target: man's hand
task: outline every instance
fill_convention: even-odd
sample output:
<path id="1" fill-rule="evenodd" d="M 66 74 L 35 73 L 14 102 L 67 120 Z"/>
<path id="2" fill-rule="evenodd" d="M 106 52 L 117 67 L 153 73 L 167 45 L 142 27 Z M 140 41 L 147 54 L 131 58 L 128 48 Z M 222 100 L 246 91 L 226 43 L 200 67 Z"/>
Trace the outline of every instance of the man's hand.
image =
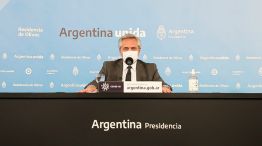
<path id="1" fill-rule="evenodd" d="M 162 93 L 171 93 L 171 91 L 170 87 L 166 86 L 162 86 Z"/>
<path id="2" fill-rule="evenodd" d="M 81 90 L 80 93 L 97 93 L 98 92 L 97 88 L 93 85 L 89 85 L 86 89 Z"/>

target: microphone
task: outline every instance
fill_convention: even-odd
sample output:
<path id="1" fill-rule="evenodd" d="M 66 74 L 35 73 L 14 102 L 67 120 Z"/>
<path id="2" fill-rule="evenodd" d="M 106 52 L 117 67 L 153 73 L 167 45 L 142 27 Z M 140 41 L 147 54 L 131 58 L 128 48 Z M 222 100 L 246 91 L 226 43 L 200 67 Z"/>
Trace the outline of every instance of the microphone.
<path id="1" fill-rule="evenodd" d="M 128 65 L 132 65 L 133 63 L 133 58 L 129 57 L 127 57 L 125 61 L 126 64 Z"/>

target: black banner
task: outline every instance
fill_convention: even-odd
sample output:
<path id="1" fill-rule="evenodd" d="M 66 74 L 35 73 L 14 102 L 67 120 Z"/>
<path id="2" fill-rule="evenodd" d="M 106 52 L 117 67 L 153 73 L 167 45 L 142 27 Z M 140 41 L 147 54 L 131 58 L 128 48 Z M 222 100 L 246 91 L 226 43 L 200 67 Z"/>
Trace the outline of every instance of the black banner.
<path id="1" fill-rule="evenodd" d="M 261 145 L 262 125 L 262 105 L 261 94 L 155 94 L 1 94 L 0 103 L 0 146 L 18 146 L 22 145 L 33 146 L 100 146 L 104 145 L 121 146 L 131 145 L 166 146 L 174 145 L 185 146 L 212 146 L 216 145 L 221 146 L 250 146 Z"/>

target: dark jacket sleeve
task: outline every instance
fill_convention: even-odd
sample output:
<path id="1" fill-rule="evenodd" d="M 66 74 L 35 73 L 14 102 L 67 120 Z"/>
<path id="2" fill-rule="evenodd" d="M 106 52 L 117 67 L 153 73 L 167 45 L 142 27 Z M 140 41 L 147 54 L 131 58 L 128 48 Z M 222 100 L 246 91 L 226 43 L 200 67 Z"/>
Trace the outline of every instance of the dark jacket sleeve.
<path id="1" fill-rule="evenodd" d="M 106 78 L 107 74 L 107 62 L 106 60 L 103 64 L 103 65 L 99 73 L 100 74 L 104 74 Z M 90 85 L 94 85 L 97 89 L 98 87 L 98 82 L 97 84 L 96 79 L 94 79 L 94 80 L 87 84 L 85 87 L 86 88 Z"/>
<path id="2" fill-rule="evenodd" d="M 165 82 L 161 77 L 158 72 L 158 71 L 157 67 L 155 63 L 152 63 L 152 65 L 154 69 L 152 70 L 154 70 L 153 77 L 153 81 L 162 81 L 162 85 L 167 86 L 172 90 L 172 87 Z"/>

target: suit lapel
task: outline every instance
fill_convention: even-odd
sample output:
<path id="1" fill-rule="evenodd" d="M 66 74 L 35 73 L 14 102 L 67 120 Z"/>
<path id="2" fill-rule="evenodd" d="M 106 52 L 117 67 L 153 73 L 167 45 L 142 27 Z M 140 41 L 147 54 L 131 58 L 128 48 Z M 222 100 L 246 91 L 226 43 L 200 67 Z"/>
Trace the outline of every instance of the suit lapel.
<path id="1" fill-rule="evenodd" d="M 112 71 L 115 72 L 116 76 L 116 81 L 122 81 L 123 66 L 123 59 L 119 59 L 118 61 L 117 59 L 115 70 Z"/>
<path id="2" fill-rule="evenodd" d="M 136 77 L 137 81 L 142 81 L 146 80 L 145 69 L 144 64 L 139 60 L 137 60 L 136 71 Z"/>

